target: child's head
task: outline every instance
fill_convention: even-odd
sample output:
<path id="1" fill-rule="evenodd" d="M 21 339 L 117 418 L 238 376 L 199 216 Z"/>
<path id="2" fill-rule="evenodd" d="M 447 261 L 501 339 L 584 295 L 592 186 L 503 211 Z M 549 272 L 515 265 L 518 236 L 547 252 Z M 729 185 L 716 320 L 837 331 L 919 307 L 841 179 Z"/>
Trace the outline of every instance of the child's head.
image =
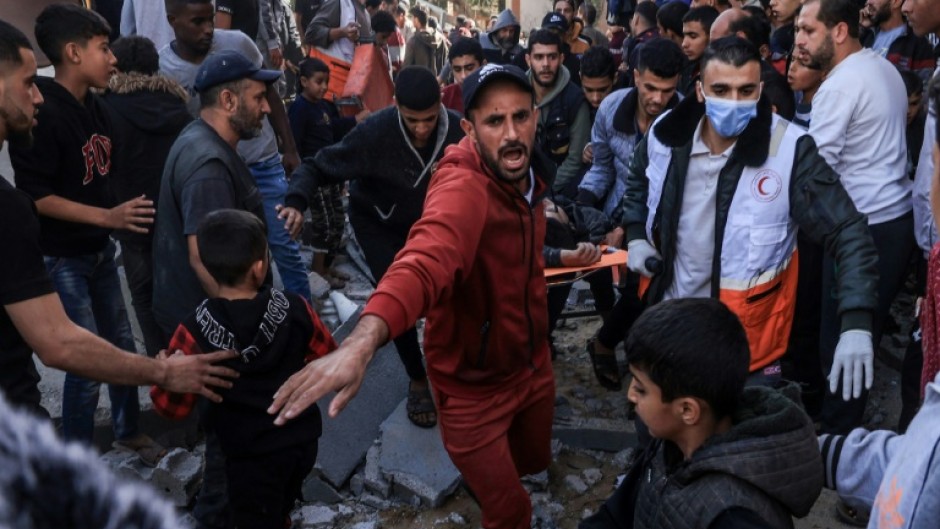
<path id="1" fill-rule="evenodd" d="M 652 306 L 641 315 L 631 328 L 625 347 L 633 379 L 627 395 L 636 406 L 636 411 L 654 437 L 675 441 L 688 429 L 718 422 L 731 415 L 742 392 L 748 375 L 750 354 L 746 334 L 737 316 L 718 300 L 705 298 L 668 300 Z"/>
<path id="2" fill-rule="evenodd" d="M 788 71 L 787 80 L 792 91 L 814 91 L 819 88 L 823 80 L 823 74 L 822 70 L 814 67 L 816 65 L 804 65 L 800 60 L 792 60 Z"/>
<path id="3" fill-rule="evenodd" d="M 311 101 L 319 101 L 323 99 L 327 91 L 329 83 L 330 73 L 329 67 L 322 60 L 315 58 L 306 58 L 298 64 L 299 72 L 298 79 L 299 85 L 298 89 L 304 97 Z"/>
<path id="4" fill-rule="evenodd" d="M 922 102 L 924 89 L 924 84 L 922 79 L 916 74 L 909 70 L 900 70 L 901 78 L 904 83 L 908 100 L 907 113 L 907 125 L 911 125 L 923 108 Z"/>
<path id="5" fill-rule="evenodd" d="M 242 210 L 224 209 L 212 212 L 202 221 L 197 229 L 197 245 L 201 261 L 208 272 L 219 285 L 233 287 L 239 286 L 260 287 L 267 273 L 268 259 L 268 252 L 265 227 L 261 220 L 253 214 Z"/>
<path id="6" fill-rule="evenodd" d="M 35 34 L 38 45 L 56 68 L 58 74 L 60 69 L 73 70 L 76 78 L 92 87 L 106 88 L 116 62 L 109 45 L 109 36 L 111 28 L 103 17 L 94 11 L 72 4 L 52 4 L 45 8 L 36 19 Z"/>
<path id="7" fill-rule="evenodd" d="M 144 36 L 133 35 L 117 39 L 112 46 L 112 51 L 116 59 L 117 70 L 123 73 L 137 73 L 150 76 L 156 75 L 159 70 L 159 55 L 153 42 Z"/>

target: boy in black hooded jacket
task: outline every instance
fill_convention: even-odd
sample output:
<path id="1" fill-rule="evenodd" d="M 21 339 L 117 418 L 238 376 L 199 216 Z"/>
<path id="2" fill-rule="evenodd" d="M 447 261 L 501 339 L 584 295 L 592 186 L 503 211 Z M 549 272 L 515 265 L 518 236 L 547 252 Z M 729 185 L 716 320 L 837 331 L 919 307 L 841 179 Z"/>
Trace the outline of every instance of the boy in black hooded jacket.
<path id="1" fill-rule="evenodd" d="M 220 350 L 236 350 L 240 355 L 226 364 L 241 374 L 230 389 L 222 391 L 223 403 L 210 405 L 206 419 L 206 429 L 217 434 L 225 459 L 227 487 L 234 525 L 240 529 L 284 527 L 295 500 L 299 497 L 303 481 L 314 465 L 321 428 L 321 418 L 316 405 L 286 426 L 278 427 L 267 413 L 271 398 L 282 384 L 309 361 L 323 356 L 336 349 L 335 341 L 305 299 L 295 294 L 263 286 L 270 261 L 265 226 L 257 216 L 247 211 L 224 209 L 210 213 L 201 223 L 196 234 L 200 259 L 214 282 L 203 287 L 214 296 L 205 300 L 178 327 L 170 343 L 170 351 L 180 350 L 187 355 L 211 353 Z M 155 409 L 163 416 L 173 419 L 186 418 L 196 403 L 196 394 L 172 394 L 155 386 L 150 390 Z"/>

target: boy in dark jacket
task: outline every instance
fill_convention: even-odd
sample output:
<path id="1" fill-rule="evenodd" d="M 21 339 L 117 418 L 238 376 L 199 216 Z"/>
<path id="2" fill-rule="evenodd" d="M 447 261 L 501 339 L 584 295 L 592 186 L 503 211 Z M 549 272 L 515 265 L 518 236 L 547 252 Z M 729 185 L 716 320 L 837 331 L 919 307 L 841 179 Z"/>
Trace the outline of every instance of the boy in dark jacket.
<path id="1" fill-rule="evenodd" d="M 55 4 L 44 9 L 37 19 L 35 33 L 38 44 L 55 67 L 55 79 L 42 78 L 35 80 L 45 100 L 34 134 L 34 144 L 16 143 L 10 149 L 16 185 L 32 197 L 40 216 L 41 235 L 40 244 L 48 271 L 68 315 L 74 322 L 125 350 L 135 349 L 114 259 L 116 246 L 108 237 L 114 228 L 146 233 L 153 221 L 153 202 L 142 195 L 115 206 L 108 185 L 112 164 L 112 132 L 110 120 L 99 98 L 91 92 L 91 88 L 106 88 L 116 62 L 108 44 L 109 26 L 98 13 L 75 5 Z M 115 429 L 116 445 L 137 451 L 145 463 L 154 465 L 165 451 L 138 430 L 139 405 L 135 387 L 110 385 L 109 389 Z M 92 442 L 100 383 L 67 373 L 63 393 L 62 425 L 65 438 Z"/>
<path id="2" fill-rule="evenodd" d="M 737 317 L 720 301 L 708 298 L 667 300 L 646 310 L 635 323 L 625 345 L 633 378 L 628 395 L 655 440 L 642 452 L 619 488 L 597 513 L 580 523 L 581 529 L 683 527 L 704 529 L 731 528 L 792 528 L 792 516 L 806 516 L 822 488 L 821 461 L 812 422 L 795 402 L 775 390 L 763 387 L 745 388 L 750 354 L 746 334 Z"/>
<path id="3" fill-rule="evenodd" d="M 241 354 L 228 364 L 242 375 L 223 395 L 224 403 L 210 406 L 206 420 L 207 430 L 216 434 L 226 458 L 227 485 L 234 525 L 240 529 L 284 527 L 295 500 L 300 496 L 301 485 L 315 462 L 322 420 L 315 405 L 294 423 L 278 428 L 266 413 L 271 397 L 284 382 L 308 361 L 324 356 L 336 348 L 336 343 L 307 302 L 300 296 L 263 286 L 269 264 L 265 225 L 253 213 L 225 208 L 209 214 L 197 229 L 197 242 L 202 263 L 215 283 L 203 287 L 217 296 L 205 300 L 178 327 L 170 343 L 171 350 L 180 350 L 189 355 L 232 349 Z M 173 394 L 154 386 L 151 392 L 156 411 L 169 418 L 180 419 L 188 415 L 196 401 L 196 394 Z"/>
<path id="4" fill-rule="evenodd" d="M 112 50 L 117 60 L 117 72 L 111 79 L 103 100 L 112 124 L 114 142 L 110 188 L 119 203 L 144 195 L 155 200 L 159 194 L 161 176 L 168 153 L 180 132 L 192 119 L 186 107 L 188 96 L 184 88 L 175 81 L 159 74 L 159 57 L 153 42 L 146 37 L 132 36 L 119 39 L 113 43 Z M 153 233 L 136 233 L 126 230 L 116 230 L 113 237 L 121 243 L 124 266 L 135 314 L 141 329 L 147 354 L 153 356 L 166 345 L 168 338 L 155 321 L 152 310 L 153 274 L 152 253 Z"/>

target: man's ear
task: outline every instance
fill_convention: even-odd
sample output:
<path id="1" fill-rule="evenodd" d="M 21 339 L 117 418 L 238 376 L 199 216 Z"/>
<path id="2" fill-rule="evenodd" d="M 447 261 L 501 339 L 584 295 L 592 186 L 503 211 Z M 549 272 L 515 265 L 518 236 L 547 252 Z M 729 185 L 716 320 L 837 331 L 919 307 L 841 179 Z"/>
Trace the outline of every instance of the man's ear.
<path id="1" fill-rule="evenodd" d="M 832 38 L 835 43 L 840 44 L 844 43 L 849 37 L 848 29 L 848 25 L 843 22 L 837 24 L 832 28 L 833 32 Z"/>
<path id="2" fill-rule="evenodd" d="M 475 142 L 477 142 L 475 128 L 472 122 L 465 118 L 462 118 L 460 122 L 460 126 L 467 136 L 471 138 Z"/>
<path id="3" fill-rule="evenodd" d="M 528 67 L 530 69 L 532 68 L 530 55 L 531 54 L 527 53 L 525 55 L 525 60 Z"/>
<path id="4" fill-rule="evenodd" d="M 238 97 L 236 93 L 231 90 L 226 89 L 221 91 L 219 95 L 219 102 L 224 110 L 228 112 L 233 112 L 237 108 L 238 102 Z"/>

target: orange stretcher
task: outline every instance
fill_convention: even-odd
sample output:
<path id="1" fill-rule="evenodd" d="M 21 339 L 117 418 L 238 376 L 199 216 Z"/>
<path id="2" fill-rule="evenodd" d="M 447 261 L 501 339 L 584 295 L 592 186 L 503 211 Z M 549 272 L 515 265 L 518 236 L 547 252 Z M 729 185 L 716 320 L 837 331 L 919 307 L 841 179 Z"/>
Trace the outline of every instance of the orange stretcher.
<path id="1" fill-rule="evenodd" d="M 315 47 L 310 49 L 310 56 L 322 60 L 330 70 L 330 80 L 325 98 L 336 102 L 342 116 L 354 116 L 364 109 L 374 112 L 393 104 L 394 86 L 388 72 L 388 66 L 381 49 L 372 44 L 359 44 L 355 50 L 355 54 L 351 63 L 333 56 Z"/>
<path id="2" fill-rule="evenodd" d="M 619 284 L 619 274 L 623 272 L 622 268 L 626 266 L 628 254 L 626 250 L 612 248 L 606 245 L 601 245 L 602 256 L 600 260 L 593 264 L 581 267 L 570 267 L 548 268 L 544 269 L 544 275 L 549 286 L 558 285 L 575 282 L 592 273 L 598 270 L 610 267 L 614 274 L 614 283 Z"/>

